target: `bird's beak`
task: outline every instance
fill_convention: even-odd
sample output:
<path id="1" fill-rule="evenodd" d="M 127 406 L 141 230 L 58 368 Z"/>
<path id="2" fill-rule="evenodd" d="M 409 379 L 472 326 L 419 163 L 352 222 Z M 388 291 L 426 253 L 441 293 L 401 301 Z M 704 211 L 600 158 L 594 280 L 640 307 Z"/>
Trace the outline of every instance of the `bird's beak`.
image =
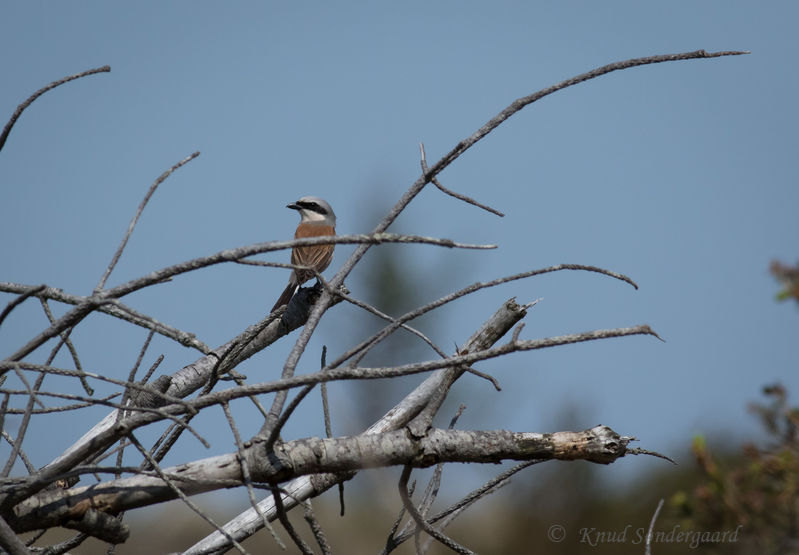
<path id="1" fill-rule="evenodd" d="M 300 210 L 301 207 L 297 204 L 295 203 L 291 203 L 286 206 L 287 208 L 296 210 Z"/>

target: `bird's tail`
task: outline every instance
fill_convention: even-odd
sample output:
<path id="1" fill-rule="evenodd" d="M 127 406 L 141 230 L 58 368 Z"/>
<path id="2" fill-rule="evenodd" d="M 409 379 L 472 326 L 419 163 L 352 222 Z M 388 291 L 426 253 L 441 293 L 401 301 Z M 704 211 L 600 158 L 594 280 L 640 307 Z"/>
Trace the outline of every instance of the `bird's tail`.
<path id="1" fill-rule="evenodd" d="M 287 286 L 282 293 L 278 299 L 271 312 L 273 312 L 282 306 L 288 304 L 295 292 L 297 288 L 297 284 L 292 276 Z"/>

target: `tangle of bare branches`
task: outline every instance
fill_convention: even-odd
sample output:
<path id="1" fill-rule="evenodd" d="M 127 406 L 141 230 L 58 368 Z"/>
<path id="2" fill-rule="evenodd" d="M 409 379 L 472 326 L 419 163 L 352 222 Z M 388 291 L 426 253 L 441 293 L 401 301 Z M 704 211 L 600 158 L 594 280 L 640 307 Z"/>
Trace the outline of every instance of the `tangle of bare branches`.
<path id="1" fill-rule="evenodd" d="M 388 535 L 385 554 L 412 537 L 423 552 L 422 539 L 441 542 L 457 552 L 471 553 L 468 547 L 444 534 L 443 528 L 458 515 L 505 484 L 513 474 L 542 461 L 579 459 L 606 465 L 628 455 L 664 455 L 628 445 L 633 439 L 602 425 L 580 432 L 542 433 L 527 431 L 455 429 L 456 415 L 448 429 L 434 428 L 434 420 L 456 381 L 467 372 L 498 382 L 472 366 L 508 354 L 636 335 L 659 337 L 646 323 L 539 338 L 523 338 L 523 319 L 533 305 L 507 300 L 485 321 L 474 321 L 474 333 L 449 354 L 409 322 L 451 302 L 490 287 L 555 272 L 578 271 L 611 278 L 639 288 L 629 276 L 610 270 L 582 264 L 561 264 L 500 277 L 461 288 L 398 316 L 367 303 L 346 289 L 344 282 L 370 248 L 390 242 L 482 251 L 497 245 L 463 243 L 449 239 L 387 233 L 387 229 L 429 183 L 450 197 L 502 216 L 500 211 L 441 185 L 438 175 L 477 142 L 521 110 L 553 92 L 617 71 L 649 64 L 745 54 L 740 51 L 709 52 L 699 51 L 631 59 L 600 67 L 515 100 L 431 165 L 421 144 L 421 174 L 370 233 L 266 242 L 228 249 L 143 273 L 138 277 L 112 287 L 105 287 L 153 194 L 171 174 L 200 155 L 197 151 L 169 167 L 148 188 L 110 261 L 90 295 L 75 295 L 45 284 L 0 283 L 0 291 L 13 296 L 0 313 L 0 325 L 12 325 L 20 305 L 37 298 L 46 319 L 44 326 L 0 363 L 0 432 L 11 449 L 0 478 L 0 547 L 11 554 L 30 552 L 18 534 L 60 526 L 80 532 L 70 540 L 44 548 L 55 554 L 65 552 L 92 536 L 114 544 L 126 540 L 128 533 L 124 512 L 177 498 L 216 530 L 187 549 L 185 553 L 216 553 L 232 547 L 243 553 L 242 541 L 277 519 L 301 552 L 312 552 L 286 514 L 300 504 L 318 546 L 326 553 L 333 551 L 309 501 L 365 469 L 393 465 L 404 469 L 398 484 L 400 517 Z M 213 349 L 194 335 L 122 303 L 123 296 L 223 262 L 290 269 L 292 265 L 251 258 L 257 255 L 319 244 L 355 244 L 353 252 L 329 281 L 319 274 L 318 285 L 301 289 L 289 304 L 264 317 Z M 426 373 L 421 383 L 361 434 L 334 437 L 325 384 L 336 381 L 385 379 Z M 112 379 L 86 359 L 72 332 L 95 311 L 149 330 L 126 379 Z M 310 371 L 298 371 L 308 343 L 325 312 L 343 301 L 386 321 L 382 329 L 351 346 L 335 345 L 338 354 Z M 24 449 L 31 420 L 39 415 L 79 410 L 96 406 L 109 407 L 110 413 L 49 463 L 33 465 Z M 185 430 L 207 445 L 193 417 L 217 405 L 227 423 L 234 451 L 164 468 L 162 460 Z M 433 515 L 445 463 L 494 463 L 504 460 L 525 461 Z M 431 347 L 435 355 L 429 360 L 377 367 L 361 366 L 364 356 L 398 330 L 405 330 Z M 300 328 L 277 380 L 253 381 L 242 375 L 238 365 Z M 295 410 L 318 385 L 322 391 L 326 438 L 282 439 Z M 225 525 L 216 523 L 193 495 L 233 486 L 246 489 L 249 507 Z M 159 357 L 144 377 L 136 380 L 155 333 L 202 353 L 194 362 L 176 369 Z M 247 440 L 230 407 L 241 398 L 253 402 L 264 420 L 257 434 Z M 60 79 L 34 93 L 15 110 L 0 136 L 0 151 L 22 112 L 43 93 L 77 78 L 111 70 L 106 66 Z M 418 504 L 408 483 L 412 469 L 437 466 Z M 137 431 L 162 422 L 166 431 L 150 446 Z M 77 393 L 62 391 L 53 380 L 73 380 L 83 389 Z M 8 430 L 6 415 L 19 415 L 15 434 Z M 52 338 L 52 346 L 43 364 L 30 358 L 44 351 Z M 69 362 L 53 363 L 63 346 Z M 67 311 L 57 317 L 50 304 L 64 305 Z M 28 474 L 11 475 L 19 460 Z M 262 405 L 264 395 L 272 395 L 270 408 Z M 399 526 L 405 514 L 411 516 L 403 530 Z"/>

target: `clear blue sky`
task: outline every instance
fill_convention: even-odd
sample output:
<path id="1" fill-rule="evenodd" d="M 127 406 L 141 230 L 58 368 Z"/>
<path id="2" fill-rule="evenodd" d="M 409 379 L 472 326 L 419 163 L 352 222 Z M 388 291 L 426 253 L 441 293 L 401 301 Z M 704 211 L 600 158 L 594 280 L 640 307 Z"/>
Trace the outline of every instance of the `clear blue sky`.
<path id="1" fill-rule="evenodd" d="M 397 222 L 396 231 L 501 245 L 495 252 L 455 252 L 427 246 L 396 247 L 408 262 L 409 281 L 430 283 L 421 298 L 432 299 L 476 281 L 564 262 L 592 264 L 628 274 L 641 290 L 594 274 L 563 273 L 504 286 L 447 306 L 430 336 L 445 348 L 464 341 L 507 297 L 544 300 L 529 313 L 523 339 L 648 323 L 667 341 L 634 337 L 526 353 L 477 366 L 497 377 L 505 389 L 499 394 L 472 377 L 455 392 L 469 407 L 460 426 L 542 431 L 607 424 L 651 449 L 674 453 L 697 433 L 756 432 L 745 408 L 764 384 L 779 380 L 798 394 L 796 333 L 799 316 L 795 305 L 774 302 L 777 287 L 767 272 L 771 258 L 794 262 L 799 256 L 796 144 L 798 83 L 796 3 L 730 3 L 717 1 L 660 3 L 530 2 L 277 3 L 257 2 L 81 3 L 5 2 L 0 9 L 0 49 L 3 53 L 0 107 L 3 123 L 25 97 L 56 78 L 109 63 L 113 71 L 67 84 L 37 100 L 21 117 L 0 156 L 0 280 L 47 285 L 86 295 L 94 288 L 147 188 L 162 171 L 197 149 L 202 156 L 172 176 L 154 196 L 109 284 L 114 285 L 164 266 L 234 246 L 291 237 L 297 215 L 283 207 L 303 194 L 329 199 L 339 217 L 339 233 L 365 232 L 419 175 L 418 143 L 423 140 L 433 161 L 514 99 L 600 65 L 633 57 L 694 50 L 752 50 L 749 56 L 662 64 L 618 72 L 550 96 L 511 119 L 441 174 L 444 184 L 506 212 L 502 220 L 428 189 Z M 123 300 L 216 346 L 263 316 L 287 280 L 285 271 L 229 265 L 191 274 Z M 125 378 L 146 334 L 97 315 L 73 335 L 86 369 Z M 72 414 L 37 419 L 27 448 L 37 466 L 47 462 L 108 411 L 98 410 L 82 417 Z M 339 332 L 358 311 L 341 305 L 330 313 L 299 370 L 315 370 L 323 341 L 333 357 L 352 346 Z M 27 303 L 0 328 L 0 357 L 7 355 L 46 324 L 37 304 Z M 201 422 L 214 444 L 209 452 L 187 437 L 172 463 L 232 450 L 234 444 L 219 410 Z M 254 382 L 276 377 L 291 341 L 284 341 L 243 368 Z M 162 371 L 172 372 L 195 359 L 193 352 L 156 340 L 143 365 L 164 352 Z M 288 437 L 322 434 L 316 408 L 308 408 L 287 432 Z M 350 433 L 348 387 L 331 388 L 340 433 Z M 638 458 L 621 462 L 629 469 L 661 463 Z M 356 297 L 365 278 L 356 271 L 348 283 Z M 45 387 L 75 391 L 74 384 L 52 380 Z M 330 274 L 352 249 L 339 247 Z M 261 423 L 252 417 L 241 433 L 252 434 Z"/>

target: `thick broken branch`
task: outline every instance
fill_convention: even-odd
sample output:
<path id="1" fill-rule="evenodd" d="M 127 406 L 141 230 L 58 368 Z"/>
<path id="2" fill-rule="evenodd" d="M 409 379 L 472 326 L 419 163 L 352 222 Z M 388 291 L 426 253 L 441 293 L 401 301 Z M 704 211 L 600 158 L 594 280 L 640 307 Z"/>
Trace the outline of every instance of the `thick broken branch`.
<path id="1" fill-rule="evenodd" d="M 266 453 L 263 448 L 265 442 L 250 442 L 243 450 L 254 482 L 275 483 L 310 474 L 349 472 L 366 468 L 401 465 L 424 467 L 447 462 L 498 463 L 504 460 L 586 460 L 607 465 L 624 456 L 630 438 L 622 437 L 607 426 L 599 426 L 582 432 L 520 433 L 505 431 L 475 431 L 431 429 L 420 439 L 404 430 L 337 438 L 307 438 L 277 445 L 274 451 Z M 165 469 L 163 473 L 173 484 L 168 484 L 159 476 L 148 473 L 85 487 L 41 493 L 20 503 L 6 521 L 18 532 L 60 525 L 67 520 L 80 520 L 89 511 L 93 510 L 111 514 L 176 498 L 175 485 L 187 496 L 223 488 L 243 486 L 245 481 L 238 458 L 239 453 L 235 452 Z"/>

